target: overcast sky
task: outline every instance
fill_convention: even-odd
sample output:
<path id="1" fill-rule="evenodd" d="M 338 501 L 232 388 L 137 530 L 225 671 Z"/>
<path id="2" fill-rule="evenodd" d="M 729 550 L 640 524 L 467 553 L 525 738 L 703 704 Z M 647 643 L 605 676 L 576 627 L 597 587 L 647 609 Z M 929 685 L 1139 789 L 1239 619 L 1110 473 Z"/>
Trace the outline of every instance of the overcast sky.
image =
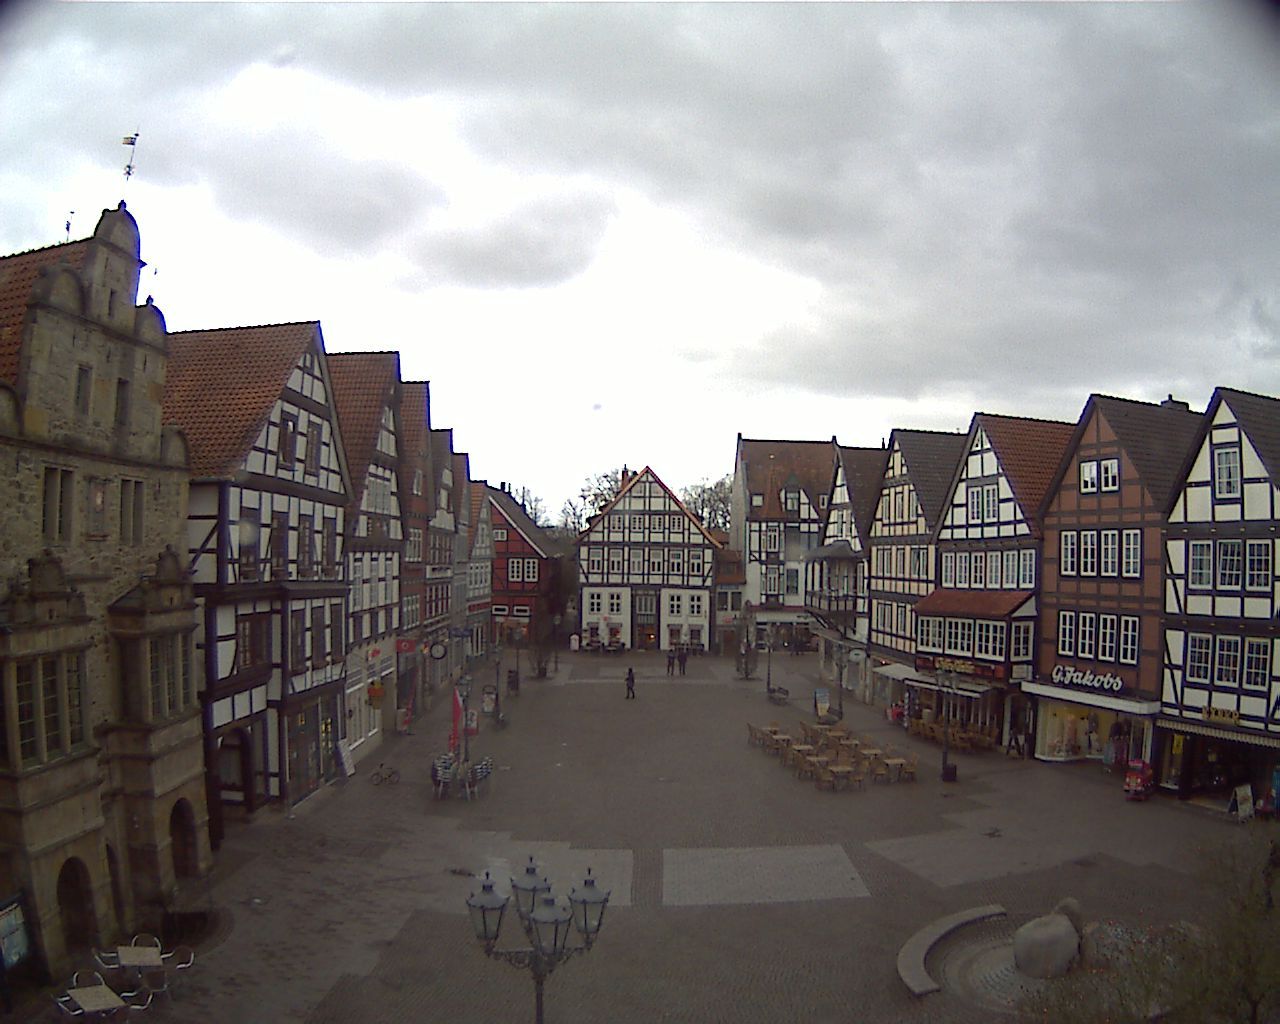
<path id="1" fill-rule="evenodd" d="M 621 465 L 650 466 L 673 488 L 732 472 L 735 435 L 879 445 L 893 427 L 963 430 L 974 410 L 1075 421 L 1090 391 L 1156 401 L 1171 392 L 1202 409 L 1217 383 L 1280 395 L 1280 37 L 1262 5 L 1215 3 L 688 5 L 10 4 L 0 14 L 0 252 L 48 245 L 91 232 L 100 210 L 125 198 L 142 231 L 145 294 L 153 294 L 172 330 L 320 319 L 328 350 L 400 349 L 405 379 L 431 380 L 434 426 L 452 427 L 476 477 L 528 486 L 554 515 L 585 477 Z M 134 177 L 125 184 L 123 135 L 140 132 Z"/>

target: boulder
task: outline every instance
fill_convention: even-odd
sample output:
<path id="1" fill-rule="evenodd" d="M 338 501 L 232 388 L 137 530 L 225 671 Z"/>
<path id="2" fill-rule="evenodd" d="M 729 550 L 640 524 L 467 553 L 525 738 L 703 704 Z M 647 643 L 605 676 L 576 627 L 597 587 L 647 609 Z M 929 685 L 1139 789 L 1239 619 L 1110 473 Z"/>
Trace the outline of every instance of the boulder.
<path id="1" fill-rule="evenodd" d="M 1052 913 L 1030 921 L 1016 930 L 1014 937 L 1014 958 L 1017 969 L 1025 976 L 1042 979 L 1061 977 L 1069 972 L 1079 953 L 1080 936 L 1071 920 L 1064 914 Z"/>

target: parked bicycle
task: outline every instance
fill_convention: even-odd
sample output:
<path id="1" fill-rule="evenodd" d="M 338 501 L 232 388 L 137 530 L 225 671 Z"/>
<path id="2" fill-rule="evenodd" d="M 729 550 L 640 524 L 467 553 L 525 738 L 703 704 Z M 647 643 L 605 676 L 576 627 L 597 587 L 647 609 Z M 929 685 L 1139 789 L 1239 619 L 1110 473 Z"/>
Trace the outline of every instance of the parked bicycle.
<path id="1" fill-rule="evenodd" d="M 379 763 L 378 767 L 370 774 L 370 779 L 374 785 L 379 785 L 385 781 L 389 783 L 398 783 L 400 780 L 400 774 L 398 770 L 394 768 L 386 766 L 385 763 Z"/>

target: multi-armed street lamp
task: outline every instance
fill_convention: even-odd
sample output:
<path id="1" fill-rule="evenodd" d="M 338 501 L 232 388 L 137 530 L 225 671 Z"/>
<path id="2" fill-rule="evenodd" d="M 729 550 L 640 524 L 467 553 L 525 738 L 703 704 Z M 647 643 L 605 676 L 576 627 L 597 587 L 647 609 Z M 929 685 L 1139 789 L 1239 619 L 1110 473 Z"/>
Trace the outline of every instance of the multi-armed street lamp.
<path id="1" fill-rule="evenodd" d="M 528 948 L 498 949 L 497 944 L 505 910 L 511 897 L 497 893 L 487 870 L 479 894 L 472 893 L 466 901 L 477 940 L 481 942 L 487 956 L 531 971 L 535 984 L 536 1024 L 543 1024 L 543 983 L 557 966 L 578 954 L 589 950 L 601 927 L 610 892 L 598 889 L 589 869 L 580 889 L 572 888 L 568 896 L 569 906 L 558 905 L 547 880 L 539 877 L 538 869 L 531 856 L 523 875 L 510 883 Z M 568 944 L 571 921 L 581 937 L 582 944 L 574 947 Z"/>

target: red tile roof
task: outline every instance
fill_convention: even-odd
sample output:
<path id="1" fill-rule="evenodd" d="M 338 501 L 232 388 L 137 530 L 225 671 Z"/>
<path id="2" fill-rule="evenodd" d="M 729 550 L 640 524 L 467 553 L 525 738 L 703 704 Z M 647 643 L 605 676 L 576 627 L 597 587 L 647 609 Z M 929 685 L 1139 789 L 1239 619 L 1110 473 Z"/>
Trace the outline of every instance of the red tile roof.
<path id="1" fill-rule="evenodd" d="M 22 341 L 22 334 L 32 290 L 42 270 L 63 262 L 77 270 L 81 269 L 93 239 L 82 239 L 0 258 L 0 380 L 16 385 Z"/>
<path id="2" fill-rule="evenodd" d="M 949 615 L 970 615 L 986 619 L 1006 618 L 1035 595 L 1030 591 L 996 590 L 997 591 L 936 589 L 914 604 L 914 615 L 944 616 Z"/>
<path id="3" fill-rule="evenodd" d="M 786 512 L 782 500 L 782 491 L 794 483 L 804 490 L 815 512 L 822 518 L 820 497 L 828 493 L 834 467 L 835 446 L 833 441 L 750 440 L 739 437 L 739 457 L 745 464 L 747 493 L 764 495 L 761 507 L 748 507 L 748 519 L 799 519 L 799 512 Z"/>
<path id="4" fill-rule="evenodd" d="M 381 427 L 384 408 L 395 401 L 395 392 L 399 377 L 399 352 L 356 352 L 352 353 L 331 353 L 326 357 L 333 393 L 332 400 L 337 413 L 352 483 L 352 501 L 358 506 L 363 495 L 369 466 L 375 451 Z"/>
<path id="5" fill-rule="evenodd" d="M 1061 460 L 1076 430 L 1075 423 L 1004 416 L 986 413 L 976 413 L 975 420 L 983 429 L 995 452 L 1025 516 L 1038 520 L 1040 506 L 1057 473 Z"/>
<path id="6" fill-rule="evenodd" d="M 170 334 L 168 340 L 169 353 L 163 404 L 164 422 L 177 424 L 184 430 L 190 450 L 192 478 L 222 478 L 237 473 L 287 383 L 291 371 L 311 344 L 322 348 L 319 323 L 312 321 L 288 324 L 214 329 Z"/>
<path id="7" fill-rule="evenodd" d="M 402 384 L 401 395 L 401 426 L 404 444 L 411 455 L 426 455 L 430 425 L 430 383 L 422 381 L 407 381 Z"/>

